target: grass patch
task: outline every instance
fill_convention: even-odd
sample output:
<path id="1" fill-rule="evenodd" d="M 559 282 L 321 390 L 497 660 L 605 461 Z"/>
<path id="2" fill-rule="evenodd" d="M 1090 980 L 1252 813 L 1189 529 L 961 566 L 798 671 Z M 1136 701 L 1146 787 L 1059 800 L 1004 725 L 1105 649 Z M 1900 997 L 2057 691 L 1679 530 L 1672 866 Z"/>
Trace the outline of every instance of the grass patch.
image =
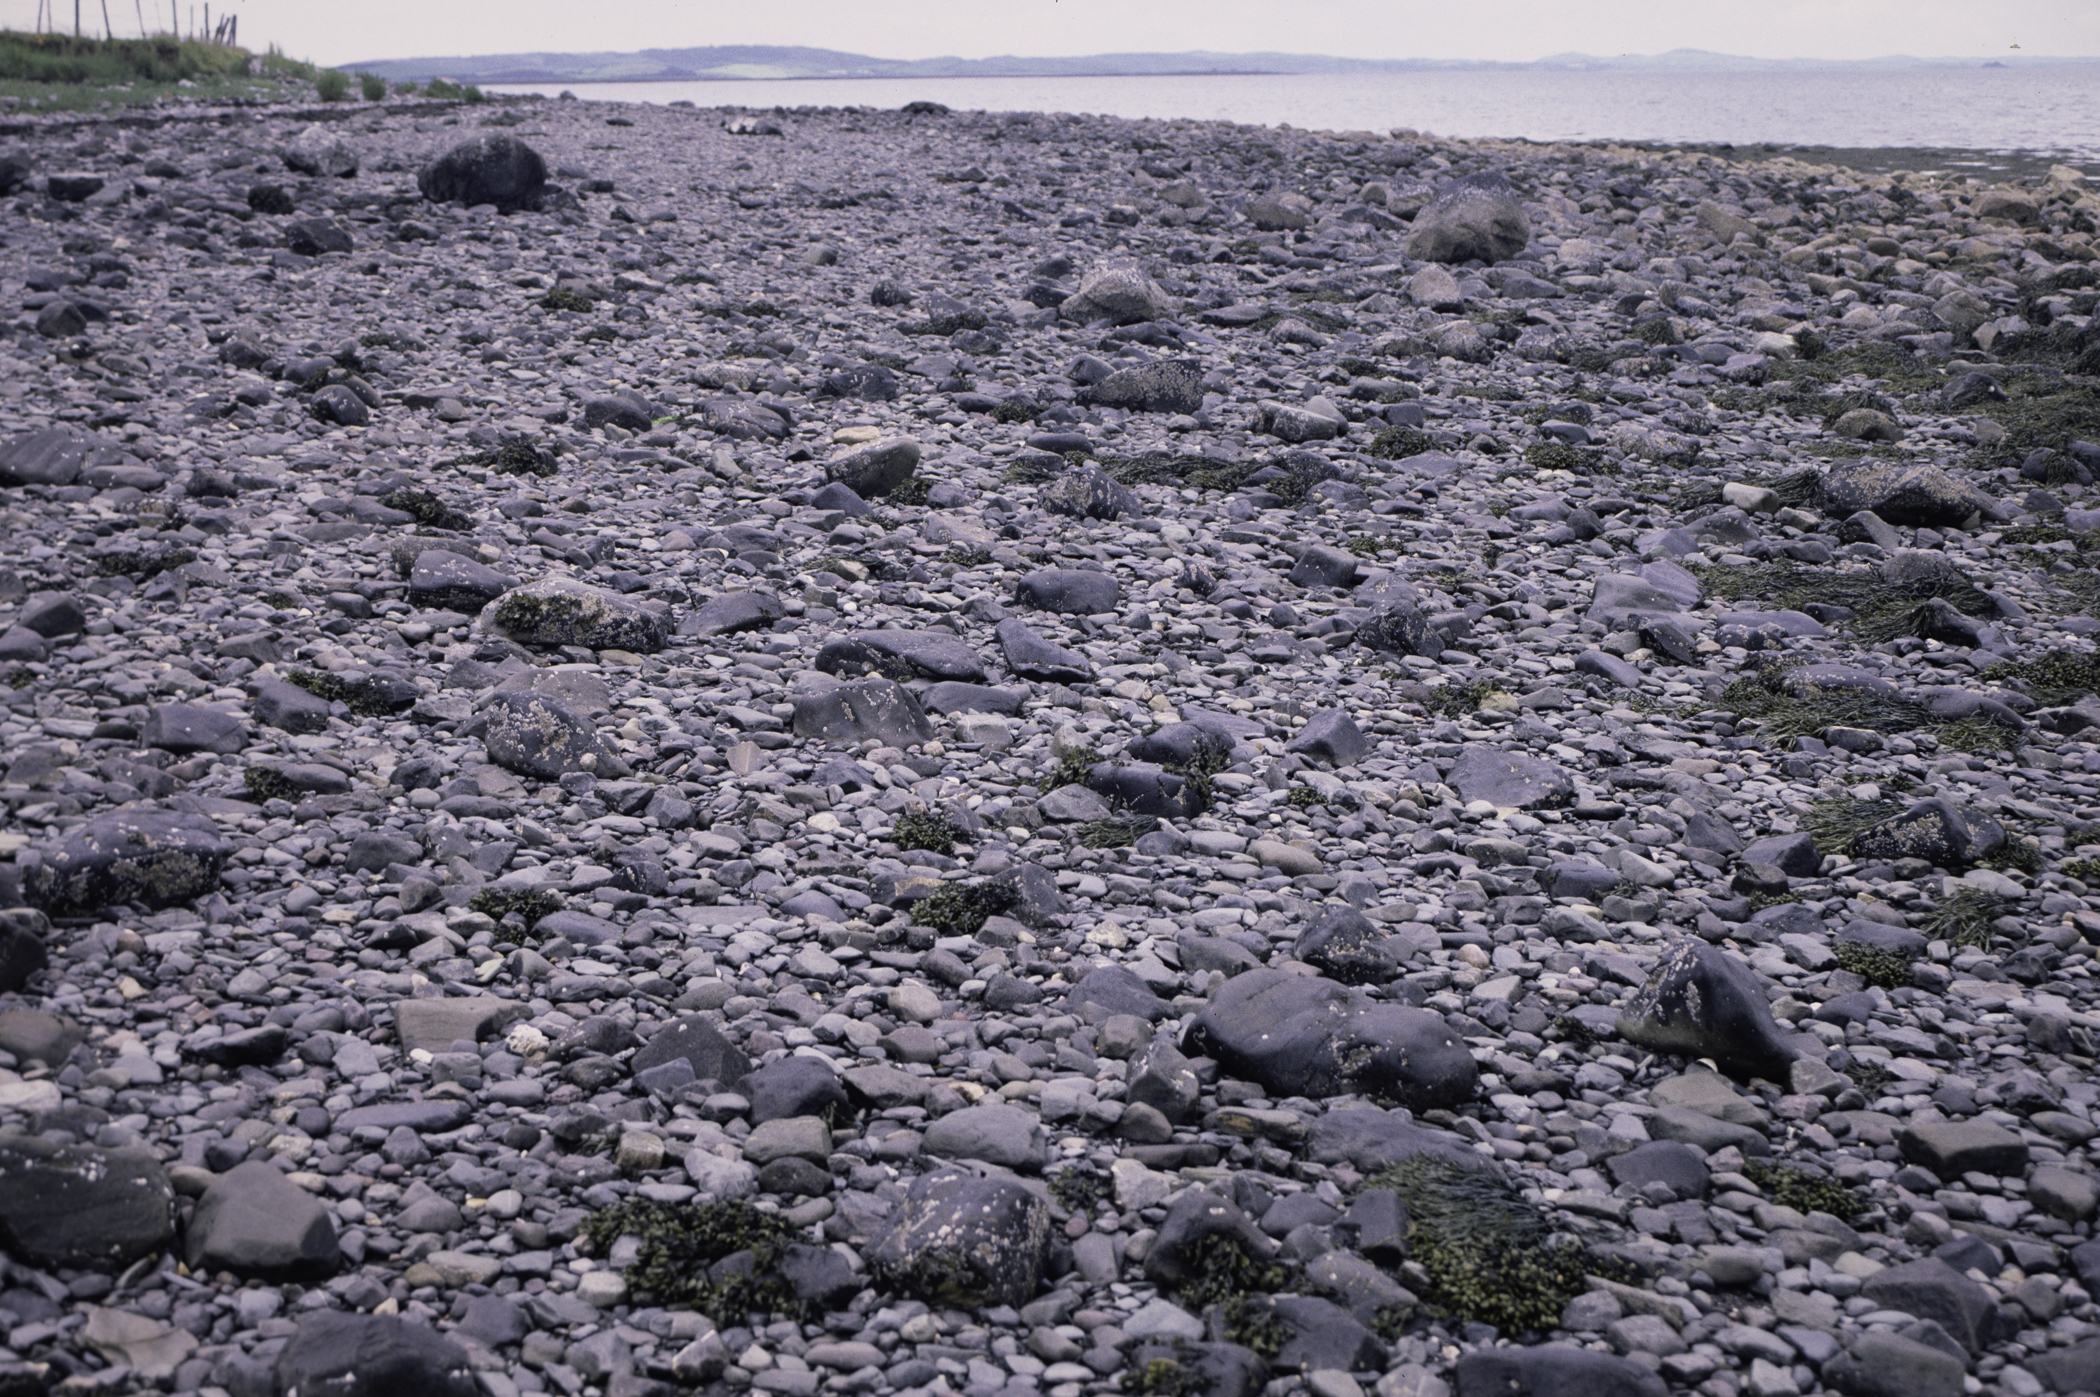
<path id="1" fill-rule="evenodd" d="M 944 856 L 953 856 L 958 830 L 945 814 L 931 809 L 913 809 L 899 816 L 894 825 L 892 840 L 902 850 L 922 850 Z"/>
<path id="2" fill-rule="evenodd" d="M 245 72 L 250 54 L 236 47 L 165 37 L 136 40 L 98 40 L 53 33 L 33 33 L 0 30 L 0 81 L 74 85 L 139 83 L 162 84 L 228 77 Z"/>
<path id="3" fill-rule="evenodd" d="M 949 935 L 974 935 L 989 917 L 1002 914 L 1019 902 L 1019 893 L 1011 884 L 990 880 L 967 883 L 946 882 L 940 890 L 913 904 L 910 909 L 915 923 Z"/>
<path id="4" fill-rule="evenodd" d="M 620 1237 L 634 1237 L 641 1243 L 639 1253 L 624 1273 L 630 1287 L 664 1305 L 687 1305 L 726 1326 L 743 1323 L 754 1310 L 801 1317 L 806 1307 L 775 1264 L 795 1234 L 784 1218 L 738 1201 L 668 1204 L 632 1197 L 593 1214 L 582 1229 L 598 1255 L 608 1255 Z M 748 1258 L 748 1265 L 736 1265 L 732 1258 Z"/>
<path id="5" fill-rule="evenodd" d="M 2100 654 L 2056 650 L 2032 661 L 2002 661 L 1988 667 L 1981 675 L 1984 679 L 2018 689 L 2043 707 L 2058 707 L 2072 704 L 2082 697 L 2100 692 Z"/>
<path id="6" fill-rule="evenodd" d="M 463 532 L 473 528 L 474 518 L 447 504 L 430 491 L 402 486 L 381 496 L 377 500 L 382 506 L 411 514 L 425 527 L 455 532 Z"/>
<path id="7" fill-rule="evenodd" d="M 1747 1162 L 1743 1171 L 1747 1177 L 1772 1194 L 1775 1202 L 1803 1213 L 1822 1212 L 1847 1221 L 1868 1209 L 1866 1199 L 1827 1176 L 1805 1168 L 1756 1159 Z"/>
<path id="8" fill-rule="evenodd" d="M 1915 963 L 1912 958 L 1891 950 L 1881 949 L 1857 942 L 1838 941 L 1831 947 L 1840 968 L 1860 976 L 1866 983 L 1888 989 L 1902 988 L 1912 984 Z"/>
<path id="9" fill-rule="evenodd" d="M 1568 1301 L 1587 1288 L 1586 1276 L 1612 1264 L 1558 1231 L 1553 1216 L 1521 1195 L 1499 1172 L 1423 1152 L 1376 1176 L 1368 1186 L 1393 1188 L 1408 1205 L 1408 1252 L 1431 1276 L 1427 1300 L 1458 1321 L 1489 1323 L 1507 1335 L 1553 1330 Z"/>
<path id="10" fill-rule="evenodd" d="M 1989 948 L 1995 933 L 1992 923 L 2013 911 L 2016 904 L 2009 899 L 1973 888 L 1963 888 L 1933 910 L 1922 931 L 1928 938 L 1983 949 Z"/>
<path id="11" fill-rule="evenodd" d="M 1389 552 L 1405 555 L 1405 546 L 1400 540 L 1383 536 L 1364 534 L 1351 534 L 1344 541 L 1344 548 L 1355 556 L 1375 559 Z"/>
<path id="12" fill-rule="evenodd" d="M 1125 847 L 1132 845 L 1144 835 L 1158 828 L 1160 823 L 1155 816 L 1132 816 L 1125 818 L 1111 818 L 1089 822 L 1079 826 L 1074 835 L 1074 843 L 1083 847 L 1098 849 Z"/>

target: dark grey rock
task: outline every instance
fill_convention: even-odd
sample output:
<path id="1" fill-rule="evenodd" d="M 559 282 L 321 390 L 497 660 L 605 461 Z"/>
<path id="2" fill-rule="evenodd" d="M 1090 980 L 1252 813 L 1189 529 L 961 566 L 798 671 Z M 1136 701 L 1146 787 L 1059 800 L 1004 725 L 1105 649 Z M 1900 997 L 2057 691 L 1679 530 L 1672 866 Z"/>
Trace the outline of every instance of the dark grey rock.
<path id="1" fill-rule="evenodd" d="M 814 667 L 824 672 L 851 678 L 874 672 L 895 680 L 928 679 L 977 683 L 986 677 L 983 662 L 969 646 L 945 630 L 935 629 L 925 632 L 889 630 L 856 631 L 827 642 L 817 653 Z"/>
<path id="2" fill-rule="evenodd" d="M 1886 1268 L 1865 1279 L 1859 1293 L 1887 1308 L 1900 1310 L 1935 1322 L 1973 1355 L 1981 1352 L 1996 1339 L 1997 1307 L 1990 1292 L 1935 1256 Z"/>
<path id="3" fill-rule="evenodd" d="M 1905 813 L 1880 823 L 1856 836 L 1849 850 L 1855 858 L 1893 861 L 1904 858 L 1916 858 L 1942 867 L 1955 868 L 1983 860 L 2004 846 L 2006 836 L 2003 826 L 1992 816 L 1966 810 L 1942 797 L 1930 797 L 1914 803 Z"/>
<path id="4" fill-rule="evenodd" d="M 584 421 L 586 427 L 595 428 L 610 424 L 637 434 L 650 431 L 657 413 L 656 405 L 640 394 L 630 389 L 617 389 L 608 393 L 592 397 L 585 402 Z"/>
<path id="5" fill-rule="evenodd" d="M 696 1013 L 682 1016 L 663 1027 L 636 1052 L 631 1065 L 638 1073 L 675 1060 L 683 1060 L 691 1067 L 696 1079 L 712 1079 L 726 1083 L 739 1081 L 750 1073 L 751 1065 L 742 1052 L 724 1036 L 709 1014 Z"/>
<path id="6" fill-rule="evenodd" d="M 89 619 L 79 599 L 68 592 L 39 592 L 25 601 L 17 617 L 17 624 L 47 639 L 55 639 L 81 633 Z"/>
<path id="7" fill-rule="evenodd" d="M 473 614 L 517 585 L 515 579 L 476 560 L 439 549 L 427 549 L 416 555 L 409 578 L 408 599 L 412 605 Z"/>
<path id="8" fill-rule="evenodd" d="M 68 485 L 79 477 L 84 464 L 99 443 L 62 428 L 49 428 L 16 436 L 0 448 L 0 486 L 17 487 L 27 485 Z"/>
<path id="9" fill-rule="evenodd" d="M 1970 1171 L 1995 1177 L 2021 1177 L 2030 1161 L 2030 1149 L 2023 1137 L 1992 1122 L 1944 1120 L 1908 1124 L 1897 1133 L 1897 1144 L 1906 1160 L 1929 1169 L 1951 1183 Z"/>
<path id="10" fill-rule="evenodd" d="M 35 975 L 48 967 L 49 957 L 46 941 L 50 923 L 43 913 L 29 908 L 0 909 L 0 994 L 18 994 Z"/>
<path id="11" fill-rule="evenodd" d="M 1288 575 L 1288 580 L 1297 586 L 1312 587 L 1346 588 L 1356 585 L 1360 563 L 1356 556 L 1342 549 L 1321 545 L 1308 546 L 1299 556 Z"/>
<path id="12" fill-rule="evenodd" d="M 738 591 L 715 596 L 701 605 L 680 625 L 681 633 L 705 636 L 716 636 L 768 629 L 786 614 L 780 600 L 768 594 L 752 591 Z"/>
<path id="13" fill-rule="evenodd" d="M 256 723 L 294 734 L 307 734 L 326 732 L 332 709 L 330 702 L 295 684 L 273 679 L 261 681 L 257 686 L 249 709 Z"/>
<path id="14" fill-rule="evenodd" d="M 1112 808 L 1137 814 L 1180 819 L 1200 814 L 1205 807 L 1199 791 L 1186 777 L 1146 763 L 1107 762 L 1094 765 L 1087 771 L 1086 788 L 1101 796 Z"/>
<path id="15" fill-rule="evenodd" d="M 1147 511 L 1135 492 L 1094 465 L 1071 469 L 1038 490 L 1037 503 L 1050 513 L 1075 518 L 1106 520 L 1142 515 Z"/>
<path id="16" fill-rule="evenodd" d="M 1404 600 L 1394 600 L 1379 608 L 1354 631 L 1353 637 L 1356 644 L 1370 649 L 1398 655 L 1421 655 L 1432 659 L 1441 655 L 1446 647 L 1443 634 L 1430 626 L 1428 620 L 1414 603 Z"/>
<path id="17" fill-rule="evenodd" d="M 1464 1138 L 1445 1130 L 1418 1123 L 1405 1110 L 1385 1111 L 1365 1105 L 1329 1111 L 1312 1122 L 1307 1148 L 1308 1157 L 1325 1165 L 1346 1162 L 1368 1176 L 1420 1153 L 1429 1152 L 1457 1163 L 1483 1168 L 1492 1168 Z"/>
<path id="18" fill-rule="evenodd" d="M 1198 1105 L 1201 1083 L 1189 1061 L 1170 1042 L 1156 1041 L 1140 1055 L 1128 1059 L 1125 1100 L 1151 1106 L 1171 1122 L 1182 1123 Z"/>
<path id="19" fill-rule="evenodd" d="M 1371 753 L 1372 745 L 1347 711 L 1342 709 L 1325 709 L 1313 714 L 1299 733 L 1286 744 L 1286 751 L 1300 754 L 1336 767 L 1353 765 Z"/>
<path id="20" fill-rule="evenodd" d="M 1066 1009 L 1092 1022 L 1115 1015 L 1127 1014 L 1155 1022 L 1170 1013 L 1170 1006 L 1156 995 L 1134 972 L 1118 965 L 1097 965 L 1079 978 L 1065 994 Z"/>
<path id="21" fill-rule="evenodd" d="M 1093 664 L 1085 655 L 1049 641 L 1018 618 L 1010 617 L 998 623 L 995 632 L 1009 669 L 1018 677 L 1048 683 L 1072 684 L 1090 682 L 1094 676 Z"/>
<path id="22" fill-rule="evenodd" d="M 1629 1359 L 1565 1344 L 1482 1348 L 1461 1355 L 1453 1373 L 1455 1397 L 1666 1397 L 1668 1387 L 1659 1374 Z"/>
<path id="23" fill-rule="evenodd" d="M 1532 232 L 1518 195 L 1506 176 L 1497 171 L 1484 171 L 1457 179 L 1441 188 L 1435 198 L 1415 215 L 1406 244 L 1409 258 L 1453 264 L 1474 260 L 1497 262 L 1516 257 L 1527 245 Z"/>
<path id="24" fill-rule="evenodd" d="M 1194 1276 L 1209 1239 L 1221 1237 L 1239 1244 L 1253 1260 L 1265 1261 L 1274 1257 L 1279 1250 L 1277 1242 L 1263 1233 L 1233 1200 L 1208 1188 L 1191 1188 L 1171 1203 L 1143 1263 L 1145 1277 L 1161 1287 L 1177 1286 Z"/>
<path id="25" fill-rule="evenodd" d="M 1408 946 L 1352 906 L 1325 907 L 1297 938 L 1292 955 L 1319 969 L 1323 975 L 1347 985 L 1383 984 L 1396 978 L 1402 970 Z"/>
<path id="26" fill-rule="evenodd" d="M 575 646 L 653 654 L 663 649 L 670 638 L 667 615 L 639 601 L 557 574 L 513 589 L 489 604 L 480 615 L 482 631 L 526 646 Z"/>
<path id="27" fill-rule="evenodd" d="M 1444 778 L 1466 802 L 1481 800 L 1498 807 L 1525 809 L 1548 808 L 1568 804 L 1573 798 L 1573 784 L 1567 772 L 1552 761 L 1522 752 L 1507 752 L 1482 744 L 1468 744 Z"/>
<path id="28" fill-rule="evenodd" d="M 1824 472 L 1822 484 L 1827 513 L 1842 517 L 1866 510 L 1892 525 L 1937 527 L 1961 524 L 1972 515 L 1993 506 L 1990 498 L 1974 487 L 1955 479 L 1937 466 L 1862 458 L 1834 464 Z"/>
<path id="29" fill-rule="evenodd" d="M 1746 865 L 1759 864 L 1773 866 L 1790 877 L 1815 877 L 1821 870 L 1822 856 L 1812 836 L 1804 831 L 1790 834 L 1773 835 L 1752 841 L 1741 849 L 1740 860 Z"/>
<path id="30" fill-rule="evenodd" d="M 824 476 L 827 481 L 843 484 L 863 500 L 887 495 L 915 476 L 922 452 L 921 443 L 910 437 L 891 437 L 850 450 L 824 463 Z"/>
<path id="31" fill-rule="evenodd" d="M 1653 1183 L 1667 1184 L 1680 1199 L 1701 1198 L 1707 1192 L 1710 1176 L 1703 1152 L 1689 1145 L 1675 1141 L 1652 1141 L 1610 1158 L 1605 1164 L 1614 1182 L 1642 1188 Z"/>
<path id="32" fill-rule="evenodd" d="M 1143 412 L 1193 414 L 1203 407 L 1203 370 L 1200 362 L 1192 359 L 1159 360 L 1133 368 L 1121 369 L 1081 392 L 1082 401 L 1104 407 Z"/>
<path id="33" fill-rule="evenodd" d="M 791 1056 L 760 1067 L 741 1079 L 737 1089 L 751 1103 L 749 1118 L 754 1125 L 768 1120 L 815 1115 L 828 1115 L 847 1104 L 846 1094 L 835 1071 L 823 1062 L 807 1057 Z"/>
<path id="34" fill-rule="evenodd" d="M 170 703 L 155 706 L 139 729 L 141 745 L 181 754 L 204 752 L 223 754 L 238 752 L 246 745 L 246 724 L 239 713 L 185 703 Z"/>

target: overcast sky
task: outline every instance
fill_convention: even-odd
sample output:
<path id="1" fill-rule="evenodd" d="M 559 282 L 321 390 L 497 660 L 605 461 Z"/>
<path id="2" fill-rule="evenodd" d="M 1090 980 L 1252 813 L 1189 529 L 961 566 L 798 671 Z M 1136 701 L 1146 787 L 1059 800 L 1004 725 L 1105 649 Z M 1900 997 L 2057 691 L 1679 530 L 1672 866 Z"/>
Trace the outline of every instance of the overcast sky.
<path id="1" fill-rule="evenodd" d="M 1281 51 L 1356 56 L 1527 60 L 1558 52 L 1653 53 L 1684 47 L 1764 57 L 1866 58 L 1893 54 L 1972 57 L 2100 55 L 2100 0 L 1613 0 L 1502 0 L 1476 6 L 1417 0 L 889 0 L 802 0 L 758 5 L 712 0 L 362 0 L 347 5 L 297 0 L 215 0 L 211 14 L 237 13 L 244 47 L 274 43 L 293 56 L 334 64 L 370 59 L 534 51 L 611 51 L 724 44 L 804 45 L 893 58 L 1073 55 L 1123 51 Z M 120 36 L 167 26 L 170 1 L 84 0 L 79 6 L 88 31 L 99 35 L 105 10 Z M 38 13 L 38 0 L 0 0 L 0 23 L 29 29 Z M 76 0 L 51 0 L 63 27 L 71 27 Z M 204 5 L 178 0 L 185 28 Z"/>

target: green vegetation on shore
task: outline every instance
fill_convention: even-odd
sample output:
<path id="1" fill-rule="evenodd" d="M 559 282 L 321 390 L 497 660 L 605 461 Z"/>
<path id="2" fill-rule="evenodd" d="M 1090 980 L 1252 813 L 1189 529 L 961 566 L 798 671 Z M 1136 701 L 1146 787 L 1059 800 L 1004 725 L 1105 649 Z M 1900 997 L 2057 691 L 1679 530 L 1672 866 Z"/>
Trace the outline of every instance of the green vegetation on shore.
<path id="1" fill-rule="evenodd" d="M 310 88 L 323 70 L 272 51 L 258 55 L 234 46 L 165 36 L 142 39 L 98 39 L 0 29 L 0 105 L 13 109 L 80 111 L 115 105 L 144 105 L 175 98 L 206 100 L 267 100 Z"/>

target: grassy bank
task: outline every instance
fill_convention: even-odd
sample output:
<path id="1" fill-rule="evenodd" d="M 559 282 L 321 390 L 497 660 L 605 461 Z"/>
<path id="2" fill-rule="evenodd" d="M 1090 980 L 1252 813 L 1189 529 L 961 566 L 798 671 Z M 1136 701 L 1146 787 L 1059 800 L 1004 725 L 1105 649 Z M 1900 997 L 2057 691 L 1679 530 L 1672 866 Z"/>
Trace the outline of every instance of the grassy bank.
<path id="1" fill-rule="evenodd" d="M 0 103 L 12 110 L 86 110 L 115 105 L 139 105 L 179 97 L 207 100 L 265 99 L 289 96 L 311 97 L 320 69 L 273 53 L 255 55 L 241 48 L 170 37 L 104 40 L 0 30 Z"/>

